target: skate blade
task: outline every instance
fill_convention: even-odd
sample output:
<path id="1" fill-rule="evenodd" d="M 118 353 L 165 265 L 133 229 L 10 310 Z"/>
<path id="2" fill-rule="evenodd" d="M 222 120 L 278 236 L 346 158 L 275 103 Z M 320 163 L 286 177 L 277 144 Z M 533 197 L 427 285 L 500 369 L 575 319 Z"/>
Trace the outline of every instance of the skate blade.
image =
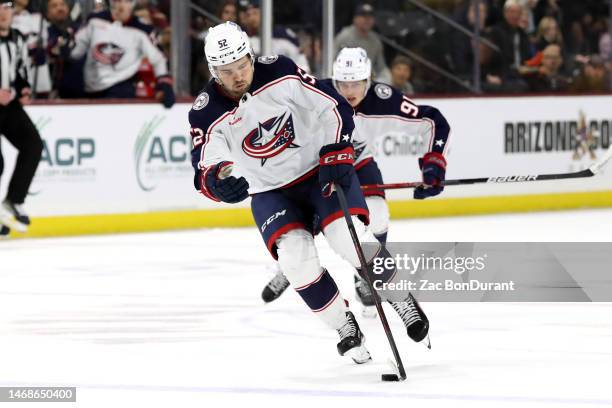
<path id="1" fill-rule="evenodd" d="M 425 338 L 419 342 L 429 349 L 431 349 L 431 343 L 430 338 L 428 333 Z"/>
<path id="2" fill-rule="evenodd" d="M 372 319 L 377 317 L 377 311 L 375 306 L 362 306 L 362 317 Z"/>
<path id="3" fill-rule="evenodd" d="M 4 214 L 0 216 L 0 224 L 4 225 L 10 228 L 11 229 L 21 233 L 23 233 L 27 232 L 28 226 L 19 222 L 11 215 L 4 215 Z"/>
<path id="4" fill-rule="evenodd" d="M 344 355 L 351 357 L 353 361 L 357 364 L 363 364 L 368 362 L 372 360 L 371 356 L 369 352 L 364 345 L 360 345 L 362 346 L 355 347 L 347 351 Z"/>

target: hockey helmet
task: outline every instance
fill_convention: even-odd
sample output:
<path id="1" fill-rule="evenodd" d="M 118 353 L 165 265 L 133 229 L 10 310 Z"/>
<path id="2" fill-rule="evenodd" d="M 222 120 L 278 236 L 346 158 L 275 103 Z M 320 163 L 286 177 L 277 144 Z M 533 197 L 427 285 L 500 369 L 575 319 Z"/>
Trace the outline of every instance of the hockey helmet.
<path id="1" fill-rule="evenodd" d="M 219 79 L 218 78 L 215 68 L 224 65 L 231 63 L 240 59 L 246 55 L 250 55 L 251 63 L 254 64 L 254 55 L 250 43 L 248 35 L 234 22 L 226 22 L 210 28 L 205 39 L 205 53 L 210 72 L 215 79 Z"/>
<path id="2" fill-rule="evenodd" d="M 363 48 L 357 47 L 355 48 L 343 48 L 339 53 L 332 67 L 332 79 L 336 88 L 337 88 L 337 82 L 352 82 L 356 81 L 367 80 L 366 89 L 365 93 L 369 88 L 371 80 L 371 62 L 367 55 L 366 51 Z"/>

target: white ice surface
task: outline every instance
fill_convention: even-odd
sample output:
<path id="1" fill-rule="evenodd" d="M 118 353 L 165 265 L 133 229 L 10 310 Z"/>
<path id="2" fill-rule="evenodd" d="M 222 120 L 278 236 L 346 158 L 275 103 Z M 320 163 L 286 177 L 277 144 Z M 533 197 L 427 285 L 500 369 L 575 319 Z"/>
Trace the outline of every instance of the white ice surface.
<path id="1" fill-rule="evenodd" d="M 379 322 L 358 317 L 374 362 L 359 367 L 336 354 L 337 335 L 325 327 L 290 289 L 274 304 L 262 305 L 259 293 L 271 275 L 265 269 L 271 262 L 256 229 L 250 228 L 54 239 L 0 241 L 0 386 L 77 386 L 77 407 L 219 407 L 223 406 L 288 407 L 367 407 L 394 406 L 421 408 L 436 407 L 575 407 L 612 406 L 612 303 L 424 303 L 431 322 L 432 351 L 409 341 L 399 320 L 390 309 L 389 316 L 409 377 L 403 383 L 381 383 L 380 374 L 390 372 L 387 361 L 391 354 Z M 393 221 L 389 241 L 612 241 L 612 210 L 441 219 Z M 329 268 L 347 299 L 353 300 L 351 268 L 331 253 L 324 240 L 318 240 L 322 262 Z M 40 406 L 21 402 L 17 407 Z M 53 404 L 57 407 L 76 404 Z"/>

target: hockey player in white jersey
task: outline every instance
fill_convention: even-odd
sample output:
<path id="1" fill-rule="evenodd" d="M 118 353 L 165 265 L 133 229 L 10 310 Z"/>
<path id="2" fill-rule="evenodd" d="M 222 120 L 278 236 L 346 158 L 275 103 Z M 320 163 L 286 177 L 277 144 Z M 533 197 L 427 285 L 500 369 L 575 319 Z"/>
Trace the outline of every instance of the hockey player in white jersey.
<path id="1" fill-rule="evenodd" d="M 150 37 L 153 27 L 142 23 L 132 15 L 134 0 L 110 0 L 111 9 L 91 15 L 86 26 L 77 32 L 75 39 L 76 44 L 70 54 L 71 58 L 78 60 L 87 54 L 84 71 L 85 90 L 90 97 L 115 98 L 134 98 L 136 94 L 136 88 L 135 77 L 141 65 L 143 58 L 147 58 L 153 67 L 156 78 L 156 97 L 167 109 L 175 103 L 175 97 L 172 85 L 173 81 L 168 72 L 168 63 L 164 55 L 155 45 Z"/>
<path id="2" fill-rule="evenodd" d="M 319 227 L 334 250 L 357 268 L 359 262 L 337 199 L 331 187 L 343 188 L 361 242 L 378 242 L 367 227 L 369 213 L 354 170 L 354 152 L 351 141 L 354 126 L 351 107 L 333 88 L 321 83 L 284 56 L 261 57 L 255 62 L 247 35 L 236 24 L 228 22 L 211 28 L 206 38 L 205 53 L 213 79 L 195 101 L 189 116 L 193 141 L 192 161 L 196 171 L 194 182 L 196 189 L 211 200 L 235 203 L 251 197 L 251 208 L 256 223 L 269 252 L 279 263 L 297 292 L 311 310 L 339 334 L 338 353 L 351 356 L 356 363 L 368 362 L 370 356 L 355 317 L 349 310 L 330 274 L 320 265 L 313 237 L 313 220 L 319 218 Z M 377 276 L 385 282 L 395 275 L 394 269 Z M 426 335 L 427 328 L 424 321 L 414 327 Z M 241 177 L 232 176 L 234 165 L 240 171 Z"/>
<path id="3" fill-rule="evenodd" d="M 371 82 L 371 62 L 362 48 L 344 48 L 339 53 L 333 66 L 332 78 L 320 81 L 336 88 L 340 94 L 346 98 L 355 111 L 354 121 L 357 130 L 353 139 L 356 159 L 355 167 L 361 185 L 383 184 L 383 178 L 373 156 L 376 138 L 387 136 L 418 135 L 427 142 L 428 152 L 418 161 L 422 171 L 424 185 L 414 190 L 414 199 L 422 199 L 440 194 L 444 188 L 439 184 L 444 180 L 446 165 L 445 153 L 450 131 L 450 126 L 442 114 L 434 107 L 416 104 L 394 88 L 382 83 Z M 385 244 L 389 223 L 389 213 L 384 191 L 366 191 L 365 195 L 370 214 L 370 228 L 380 242 Z M 262 297 L 267 303 L 278 298 L 289 285 L 288 279 L 278 269 L 276 274 L 263 290 Z M 374 301 L 370 290 L 364 281 L 355 274 L 355 286 L 357 298 L 364 306 L 364 316 L 375 316 Z"/>

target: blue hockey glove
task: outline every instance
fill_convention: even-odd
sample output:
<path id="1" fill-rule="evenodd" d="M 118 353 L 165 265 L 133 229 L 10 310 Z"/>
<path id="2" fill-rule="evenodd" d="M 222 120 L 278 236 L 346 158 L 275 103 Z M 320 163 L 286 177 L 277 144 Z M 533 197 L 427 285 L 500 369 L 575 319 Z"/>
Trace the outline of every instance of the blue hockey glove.
<path id="1" fill-rule="evenodd" d="M 428 152 L 421 158 L 419 158 L 419 166 L 422 171 L 424 186 L 417 187 L 414 191 L 414 199 L 422 199 L 435 196 L 443 192 L 444 186 L 440 184 L 445 180 L 446 161 L 443 155 L 435 152 Z"/>
<path id="2" fill-rule="evenodd" d="M 355 173 L 354 164 L 354 152 L 353 145 L 349 142 L 342 142 L 340 143 L 330 144 L 322 147 L 320 151 L 319 170 L 319 182 L 321 186 L 322 193 L 324 197 L 329 197 L 332 192 L 332 185 L 336 184 L 346 189 L 350 187 L 352 177 Z"/>
<path id="3" fill-rule="evenodd" d="M 229 176 L 233 163 L 225 161 L 198 172 L 196 176 L 196 185 L 203 195 L 215 201 L 221 201 L 229 203 L 237 203 L 244 200 L 248 197 L 248 191 L 249 185 L 244 177 L 237 178 L 233 176 Z"/>

